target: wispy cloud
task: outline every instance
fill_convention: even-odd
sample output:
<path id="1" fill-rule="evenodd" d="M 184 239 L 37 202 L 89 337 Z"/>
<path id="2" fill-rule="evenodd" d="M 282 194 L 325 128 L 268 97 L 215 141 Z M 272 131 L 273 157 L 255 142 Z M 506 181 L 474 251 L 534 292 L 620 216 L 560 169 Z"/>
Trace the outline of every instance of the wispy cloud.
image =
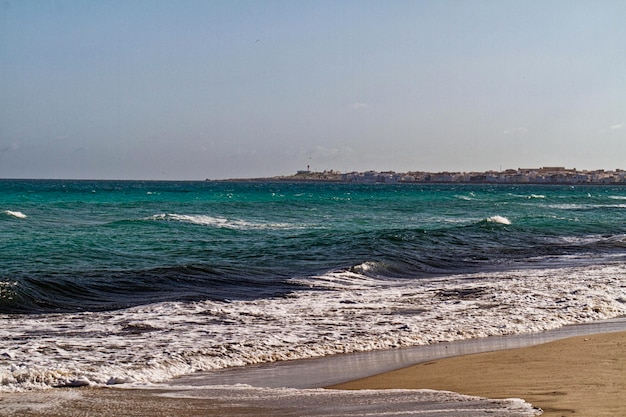
<path id="1" fill-rule="evenodd" d="M 503 134 L 508 135 L 519 134 L 523 134 L 528 132 L 528 129 L 523 127 L 513 127 L 515 128 L 510 128 L 503 131 Z"/>
<path id="2" fill-rule="evenodd" d="M 1 147 L 0 149 L 0 153 L 8 152 L 17 150 L 19 146 L 17 143 L 12 143 Z"/>
<path id="3" fill-rule="evenodd" d="M 606 128 L 602 128 L 597 131 L 601 134 L 609 134 L 612 132 L 620 130 L 623 128 L 624 128 L 625 124 L 623 123 L 617 123 Z"/>
<path id="4" fill-rule="evenodd" d="M 360 110 L 369 108 L 370 106 L 368 103 L 364 102 L 353 102 L 355 103 L 351 103 L 349 107 L 352 109 L 356 110 Z"/>

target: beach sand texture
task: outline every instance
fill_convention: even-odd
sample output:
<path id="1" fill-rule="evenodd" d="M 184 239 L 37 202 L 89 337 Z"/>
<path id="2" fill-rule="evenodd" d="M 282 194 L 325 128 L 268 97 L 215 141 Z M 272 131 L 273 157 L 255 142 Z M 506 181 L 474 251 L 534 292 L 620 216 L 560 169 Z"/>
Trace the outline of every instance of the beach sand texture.
<path id="1" fill-rule="evenodd" d="M 331 388 L 348 389 L 431 388 L 493 398 L 519 397 L 544 410 L 543 416 L 550 417 L 573 416 L 626 416 L 626 332 L 575 337 L 526 348 L 469 355 L 425 363 L 339 385 Z"/>

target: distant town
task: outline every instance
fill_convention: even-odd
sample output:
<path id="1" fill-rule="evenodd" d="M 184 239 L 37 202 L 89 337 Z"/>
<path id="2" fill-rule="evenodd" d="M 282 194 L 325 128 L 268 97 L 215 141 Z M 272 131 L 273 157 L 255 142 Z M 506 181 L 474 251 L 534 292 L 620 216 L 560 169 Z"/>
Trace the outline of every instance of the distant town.
<path id="1" fill-rule="evenodd" d="M 402 173 L 391 171 L 378 172 L 374 171 L 342 173 L 334 170 L 328 170 L 321 172 L 315 172 L 308 169 L 299 171 L 294 175 L 266 178 L 262 180 L 287 181 L 294 181 L 360 183 L 477 183 L 510 184 L 626 184 L 626 171 L 619 169 L 613 171 L 601 170 L 580 170 L 561 167 L 542 167 L 540 168 L 527 168 L 509 169 L 502 171 L 470 172 L 431 172 L 413 171 Z"/>

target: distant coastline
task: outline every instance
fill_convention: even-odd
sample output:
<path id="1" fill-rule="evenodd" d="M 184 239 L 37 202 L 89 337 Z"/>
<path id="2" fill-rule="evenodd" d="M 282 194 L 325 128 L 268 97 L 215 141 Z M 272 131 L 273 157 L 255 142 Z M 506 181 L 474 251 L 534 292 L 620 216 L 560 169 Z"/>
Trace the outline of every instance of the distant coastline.
<path id="1" fill-rule="evenodd" d="M 401 173 L 390 171 L 373 171 L 341 173 L 335 170 L 327 170 L 320 172 L 303 170 L 291 175 L 261 178 L 231 179 L 221 181 L 266 181 L 289 182 L 325 182 L 348 183 L 447 183 L 474 184 L 560 184 L 573 185 L 577 184 L 610 185 L 626 184 L 626 171 L 621 169 L 611 171 L 605 170 L 580 170 L 561 167 L 542 167 L 540 168 L 527 168 L 509 169 L 502 171 L 468 172 L 435 172 L 413 171 Z"/>

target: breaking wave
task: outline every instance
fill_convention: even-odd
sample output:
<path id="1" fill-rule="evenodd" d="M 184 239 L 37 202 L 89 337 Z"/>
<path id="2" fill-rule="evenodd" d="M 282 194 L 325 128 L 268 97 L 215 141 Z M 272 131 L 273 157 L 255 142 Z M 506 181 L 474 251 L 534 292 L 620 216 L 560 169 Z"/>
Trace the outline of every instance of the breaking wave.
<path id="1" fill-rule="evenodd" d="M 9 216 L 16 218 L 23 219 L 27 218 L 27 215 L 19 211 L 6 210 L 2 212 Z"/>
<path id="2" fill-rule="evenodd" d="M 157 214 L 147 218 L 146 220 L 169 221 L 180 222 L 212 227 L 233 229 L 240 230 L 280 229 L 298 229 L 306 226 L 280 222 L 272 223 L 252 222 L 243 220 L 233 219 L 229 219 L 222 217 L 215 217 L 207 215 L 195 215 L 173 214 Z"/>
<path id="3" fill-rule="evenodd" d="M 508 218 L 498 215 L 494 216 L 493 216 L 486 219 L 487 222 L 494 223 L 502 224 L 506 225 L 510 225 L 512 223 L 511 222 Z"/>

